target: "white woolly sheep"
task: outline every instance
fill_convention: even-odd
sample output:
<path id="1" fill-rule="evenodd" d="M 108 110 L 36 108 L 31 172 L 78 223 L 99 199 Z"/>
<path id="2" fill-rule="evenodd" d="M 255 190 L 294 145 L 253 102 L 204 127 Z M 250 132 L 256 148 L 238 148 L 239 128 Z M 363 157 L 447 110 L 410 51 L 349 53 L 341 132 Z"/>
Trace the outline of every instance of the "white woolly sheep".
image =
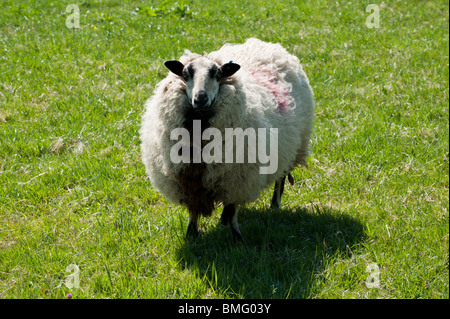
<path id="1" fill-rule="evenodd" d="M 186 206 L 189 211 L 189 223 L 186 236 L 198 236 L 198 215 L 210 216 L 217 203 L 222 202 L 224 207 L 220 221 L 224 225 L 230 224 L 234 240 L 243 241 L 237 218 L 237 206 L 256 200 L 263 189 L 275 181 L 275 185 L 271 204 L 271 208 L 279 208 L 286 176 L 293 185 L 291 170 L 300 165 L 305 165 L 309 151 L 310 137 L 313 129 L 314 105 L 312 90 L 297 57 L 290 54 L 280 45 L 264 42 L 252 37 L 243 44 L 226 44 L 220 50 L 203 55 L 194 54 L 186 50 L 180 61 L 172 60 L 165 62 L 165 66 L 171 71 L 167 77 L 157 84 L 153 95 L 146 103 L 140 132 L 141 140 L 142 159 L 152 186 L 172 202 Z M 255 136 L 258 142 L 263 138 L 278 147 L 275 159 L 275 169 L 267 173 L 261 173 L 267 158 L 250 159 L 256 152 Z M 196 154 L 205 155 L 207 139 L 215 138 L 214 161 L 196 158 Z M 247 161 L 242 161 L 245 156 L 234 140 L 246 136 Z M 194 136 L 187 141 L 180 141 L 175 138 L 185 131 Z M 231 149 L 226 133 L 227 129 L 237 129 L 231 137 Z M 229 161 L 230 150 L 239 160 Z M 195 141 L 196 130 L 202 137 L 201 141 Z M 269 143 L 266 143 L 262 154 L 267 151 Z M 181 153 L 182 160 L 173 158 Z"/>

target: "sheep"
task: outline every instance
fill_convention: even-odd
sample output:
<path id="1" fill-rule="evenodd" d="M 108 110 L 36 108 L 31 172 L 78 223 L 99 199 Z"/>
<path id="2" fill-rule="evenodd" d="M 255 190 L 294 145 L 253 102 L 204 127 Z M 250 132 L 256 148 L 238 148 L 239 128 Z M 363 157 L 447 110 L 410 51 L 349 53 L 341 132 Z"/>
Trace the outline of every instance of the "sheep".
<path id="1" fill-rule="evenodd" d="M 297 57 L 288 53 L 280 44 L 267 43 L 251 37 L 244 44 L 226 44 L 216 51 L 199 55 L 186 50 L 179 60 L 170 60 L 163 63 L 169 70 L 168 76 L 156 85 L 153 96 L 146 101 L 140 131 L 142 159 L 152 186 L 172 202 L 186 206 L 189 212 L 189 220 L 186 237 L 198 237 L 198 216 L 210 216 L 219 202 L 224 206 L 220 221 L 221 225 L 230 225 L 233 240 L 243 241 L 238 222 L 237 207 L 256 200 L 264 188 L 275 183 L 271 204 L 271 208 L 279 210 L 286 177 L 293 184 L 291 172 L 296 166 L 307 166 L 314 116 L 314 102 L 312 89 Z M 257 151 L 250 145 L 251 128 L 258 138 L 270 138 L 270 144 L 277 143 L 275 171 L 261 174 L 261 168 L 268 160 L 226 161 L 227 153 L 214 154 L 216 161 L 194 158 L 205 150 L 207 139 L 216 136 L 217 153 L 231 145 L 223 136 L 227 129 L 241 129 L 244 133 L 230 138 L 247 137 L 248 158 Z M 202 134 L 202 140 L 196 142 L 192 136 L 182 143 L 178 139 L 183 131 L 195 135 L 196 130 Z M 174 156 L 184 152 L 182 159 L 174 160 Z M 231 151 L 236 153 L 238 145 L 232 145 Z M 269 133 L 259 129 L 269 129 Z M 275 134 L 277 139 L 271 140 Z"/>

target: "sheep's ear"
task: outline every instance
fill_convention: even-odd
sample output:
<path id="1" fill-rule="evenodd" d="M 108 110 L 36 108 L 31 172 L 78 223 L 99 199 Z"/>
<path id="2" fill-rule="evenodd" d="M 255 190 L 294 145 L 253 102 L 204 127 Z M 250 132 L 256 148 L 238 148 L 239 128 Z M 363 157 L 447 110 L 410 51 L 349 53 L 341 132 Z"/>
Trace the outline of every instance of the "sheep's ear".
<path id="1" fill-rule="evenodd" d="M 179 76 L 182 76 L 182 72 L 184 68 L 184 65 L 180 62 L 176 60 L 171 60 L 164 62 L 165 67 L 166 67 L 173 73 Z"/>
<path id="2" fill-rule="evenodd" d="M 237 72 L 240 68 L 240 64 L 239 66 L 238 64 L 231 62 L 223 64 L 220 68 L 222 77 L 227 77 L 231 76 Z"/>

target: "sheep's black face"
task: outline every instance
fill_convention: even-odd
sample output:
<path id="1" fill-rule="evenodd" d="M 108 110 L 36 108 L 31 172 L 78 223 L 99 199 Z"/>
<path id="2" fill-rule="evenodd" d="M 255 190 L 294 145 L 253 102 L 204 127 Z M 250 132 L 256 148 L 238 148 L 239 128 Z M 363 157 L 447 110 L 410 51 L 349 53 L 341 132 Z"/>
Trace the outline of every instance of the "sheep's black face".
<path id="1" fill-rule="evenodd" d="M 219 94 L 220 82 L 221 79 L 232 75 L 239 70 L 240 66 L 237 64 L 231 62 L 220 66 L 213 61 L 205 57 L 201 57 L 184 66 L 180 61 L 166 61 L 165 66 L 173 73 L 182 77 L 186 84 L 186 93 L 194 110 L 201 112 L 207 110 L 213 105 Z"/>

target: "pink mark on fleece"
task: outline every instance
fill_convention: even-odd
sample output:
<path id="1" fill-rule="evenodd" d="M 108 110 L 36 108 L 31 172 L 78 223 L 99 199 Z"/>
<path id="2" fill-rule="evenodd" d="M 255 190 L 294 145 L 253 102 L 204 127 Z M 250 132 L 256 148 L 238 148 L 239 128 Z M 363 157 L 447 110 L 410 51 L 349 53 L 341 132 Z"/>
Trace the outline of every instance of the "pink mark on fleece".
<path id="1" fill-rule="evenodd" d="M 287 110 L 292 101 L 292 98 L 287 87 L 277 79 L 276 73 L 272 70 L 265 70 L 250 68 L 249 70 L 253 77 L 262 85 L 269 89 L 274 96 L 278 104 L 278 108 L 281 110 Z"/>

